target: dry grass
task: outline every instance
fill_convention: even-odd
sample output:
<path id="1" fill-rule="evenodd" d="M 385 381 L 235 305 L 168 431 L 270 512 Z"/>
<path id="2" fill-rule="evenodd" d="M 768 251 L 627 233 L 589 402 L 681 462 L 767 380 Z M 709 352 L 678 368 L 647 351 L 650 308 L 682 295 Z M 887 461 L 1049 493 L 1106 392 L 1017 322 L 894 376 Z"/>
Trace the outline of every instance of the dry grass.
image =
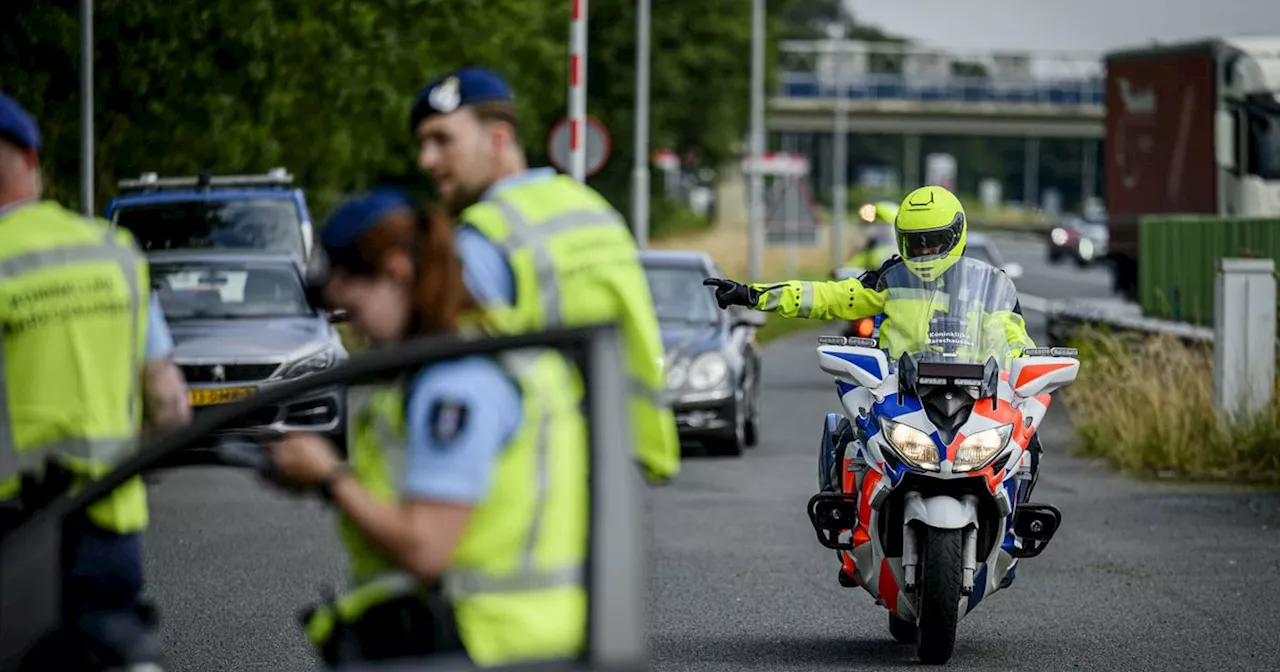
<path id="1" fill-rule="evenodd" d="M 1229 426 L 1220 423 L 1215 414 L 1211 349 L 1188 346 L 1170 336 L 1139 341 L 1091 333 L 1080 340 L 1082 364 L 1078 380 L 1063 391 L 1084 455 L 1101 457 L 1120 469 L 1139 475 L 1242 482 L 1280 483 L 1280 401 L 1252 421 Z"/>
<path id="2" fill-rule="evenodd" d="M 735 279 L 744 280 L 748 269 L 749 245 L 747 228 L 722 226 L 711 230 L 695 234 L 670 237 L 652 241 L 649 247 L 655 250 L 682 250 L 705 251 L 711 256 L 727 275 Z M 829 277 L 831 269 L 830 227 L 822 227 L 819 232 L 817 244 L 809 247 L 796 247 L 796 277 Z M 763 280 L 785 279 L 789 272 L 789 249 L 779 246 L 765 246 Z M 846 250 L 841 259 L 848 259 L 865 241 L 860 227 L 847 226 L 843 241 Z"/>

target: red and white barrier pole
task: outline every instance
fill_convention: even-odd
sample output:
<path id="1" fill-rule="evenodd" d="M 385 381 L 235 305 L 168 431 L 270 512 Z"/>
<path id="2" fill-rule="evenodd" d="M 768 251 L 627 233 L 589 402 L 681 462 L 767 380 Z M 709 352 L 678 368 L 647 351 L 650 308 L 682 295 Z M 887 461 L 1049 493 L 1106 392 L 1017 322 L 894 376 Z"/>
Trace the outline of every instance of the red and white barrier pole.
<path id="1" fill-rule="evenodd" d="M 585 182 L 586 89 L 587 19 L 587 0 L 571 0 L 570 68 L 569 77 L 570 82 L 569 123 L 570 175 L 579 182 Z"/>

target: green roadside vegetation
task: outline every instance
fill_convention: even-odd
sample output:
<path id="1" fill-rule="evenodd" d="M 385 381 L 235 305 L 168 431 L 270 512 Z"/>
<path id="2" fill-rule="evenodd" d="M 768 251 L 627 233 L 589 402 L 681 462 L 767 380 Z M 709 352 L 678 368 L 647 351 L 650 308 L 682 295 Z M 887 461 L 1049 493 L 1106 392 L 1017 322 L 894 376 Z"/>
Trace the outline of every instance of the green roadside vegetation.
<path id="1" fill-rule="evenodd" d="M 1085 333 L 1073 344 L 1080 349 L 1081 367 L 1077 381 L 1062 391 L 1079 439 L 1076 450 L 1084 456 L 1100 458 L 1116 468 L 1138 477 L 1276 485 L 1280 484 L 1280 393 L 1274 405 L 1248 422 L 1230 427 L 1218 421 L 1214 406 L 1212 346 L 1190 346 L 1170 336 L 1146 339 L 1109 335 L 1096 330 Z"/>

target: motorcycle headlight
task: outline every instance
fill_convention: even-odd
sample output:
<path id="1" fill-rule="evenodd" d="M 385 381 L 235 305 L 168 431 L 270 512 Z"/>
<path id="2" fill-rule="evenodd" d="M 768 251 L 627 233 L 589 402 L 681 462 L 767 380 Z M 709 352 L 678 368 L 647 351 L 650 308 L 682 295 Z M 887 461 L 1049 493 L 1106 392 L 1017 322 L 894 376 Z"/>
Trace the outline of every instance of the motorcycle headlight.
<path id="1" fill-rule="evenodd" d="M 336 352 L 332 349 L 327 349 L 302 359 L 289 366 L 281 375 L 281 380 L 289 380 L 330 368 L 336 361 Z"/>
<path id="2" fill-rule="evenodd" d="M 689 387 L 698 390 L 704 390 L 716 387 L 726 379 L 728 371 L 728 366 L 723 356 L 717 353 L 704 353 L 693 360 L 689 366 L 687 380 Z"/>
<path id="3" fill-rule="evenodd" d="M 897 454 L 906 461 L 921 468 L 932 471 L 936 471 L 940 468 L 938 459 L 939 453 L 935 443 L 931 437 L 922 431 L 882 417 L 880 426 Z"/>
<path id="4" fill-rule="evenodd" d="M 968 471 L 983 467 L 1003 451 L 1010 439 L 1014 424 L 1007 424 L 998 427 L 982 431 L 965 438 L 958 447 L 953 465 L 953 471 Z"/>

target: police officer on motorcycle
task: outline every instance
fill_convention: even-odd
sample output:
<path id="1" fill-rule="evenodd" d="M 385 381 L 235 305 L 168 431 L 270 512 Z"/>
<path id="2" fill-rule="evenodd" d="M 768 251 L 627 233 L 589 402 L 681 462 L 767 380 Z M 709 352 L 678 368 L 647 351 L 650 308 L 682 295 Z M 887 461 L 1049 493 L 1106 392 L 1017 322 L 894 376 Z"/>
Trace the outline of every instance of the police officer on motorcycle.
<path id="1" fill-rule="evenodd" d="M 894 220 L 894 233 L 899 256 L 892 257 L 875 270 L 864 273 L 860 278 L 837 281 L 796 281 L 745 284 L 722 278 L 706 279 L 703 284 L 715 287 L 717 300 L 721 308 L 737 305 L 790 317 L 836 320 L 855 320 L 884 314 L 888 303 L 887 292 L 876 289 L 879 278 L 890 269 L 904 263 L 910 272 L 925 283 L 946 282 L 950 271 L 963 256 L 967 237 L 967 221 L 963 206 L 953 193 L 939 186 L 925 186 L 911 192 L 902 201 Z M 1014 356 L 1019 356 L 1024 349 L 1035 347 L 1026 329 L 1017 303 L 1006 321 L 1006 334 Z M 1037 481 L 1040 458 L 1043 451 L 1037 433 L 1030 442 L 1032 480 L 1018 503 L 1026 503 Z M 895 352 L 892 320 L 887 317 L 881 328 L 881 348 Z M 897 314 L 931 307 L 895 306 Z M 913 299 L 893 299 L 907 304 Z"/>

